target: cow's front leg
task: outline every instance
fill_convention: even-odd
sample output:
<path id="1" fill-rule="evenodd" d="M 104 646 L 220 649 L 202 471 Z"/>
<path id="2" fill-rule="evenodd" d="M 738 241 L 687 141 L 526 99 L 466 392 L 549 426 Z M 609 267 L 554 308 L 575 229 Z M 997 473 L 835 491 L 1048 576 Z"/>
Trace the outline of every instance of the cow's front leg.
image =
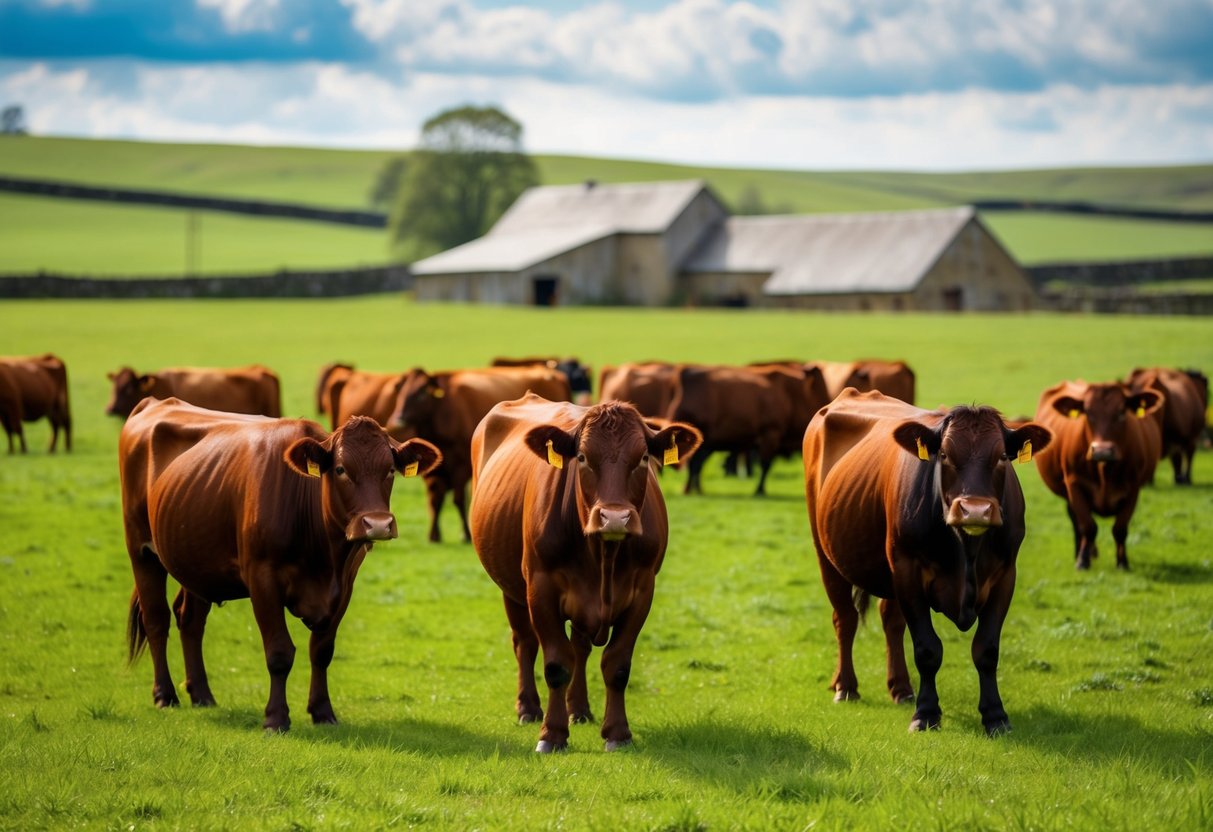
<path id="1" fill-rule="evenodd" d="M 1075 565 L 1078 570 L 1089 569 L 1092 560 L 1097 557 L 1096 541 L 1097 527 L 1088 499 L 1079 489 L 1069 488 L 1067 500 L 1069 515 L 1074 528 L 1076 544 Z"/>
<path id="2" fill-rule="evenodd" d="M 431 522 L 429 534 L 429 541 L 436 543 L 441 542 L 441 532 L 439 524 L 439 517 L 445 498 L 448 486 L 445 475 L 441 473 L 425 475 L 425 480 L 427 491 L 428 506 Z"/>
<path id="3" fill-rule="evenodd" d="M 338 720 L 332 707 L 327 680 L 327 671 L 334 654 L 336 630 L 336 623 L 332 623 L 322 629 L 313 630 L 309 639 L 309 656 L 311 668 L 311 677 L 309 690 L 308 711 L 314 724 L 336 724 Z"/>
<path id="4" fill-rule="evenodd" d="M 286 697 L 287 678 L 293 665 L 295 648 L 286 625 L 283 601 L 278 591 L 272 586 L 255 586 L 250 587 L 250 596 L 255 616 L 262 636 L 267 668 L 270 678 L 270 690 L 265 712 L 264 728 L 268 731 L 288 731 L 290 726 L 289 709 Z"/>
<path id="5" fill-rule="evenodd" d="M 462 527 L 463 543 L 471 543 L 471 535 L 468 522 L 467 501 L 467 479 L 462 477 L 452 483 L 452 500 L 459 514 Z"/>
<path id="6" fill-rule="evenodd" d="M 1139 494 L 1135 492 L 1125 498 L 1119 507 L 1115 517 L 1112 532 L 1116 547 L 1117 568 L 1128 570 L 1129 566 L 1126 545 L 1129 524 L 1134 513 Z"/>
<path id="7" fill-rule="evenodd" d="M 901 563 L 895 558 L 895 563 L 904 568 L 894 568 L 894 589 L 911 636 L 915 662 L 920 678 L 919 690 L 916 699 L 916 709 L 909 726 L 909 731 L 920 731 L 940 728 L 941 712 L 936 685 L 936 675 L 942 663 L 943 648 L 942 643 L 932 625 L 930 608 L 923 590 L 921 570 Z"/>
<path id="8" fill-rule="evenodd" d="M 606 702 L 601 734 L 607 751 L 618 750 L 631 744 L 632 736 L 626 713 L 625 694 L 630 676 L 632 658 L 636 642 L 650 609 L 654 590 L 653 576 L 649 574 L 643 587 L 638 587 L 633 603 L 613 625 L 611 638 L 603 652 L 601 668 L 606 690 Z"/>
<path id="9" fill-rule="evenodd" d="M 572 677 L 575 661 L 573 648 L 565 632 L 565 620 L 560 611 L 560 592 L 550 579 L 543 575 L 535 575 L 528 589 L 528 605 L 532 625 L 542 648 L 544 677 L 549 690 L 548 706 L 536 751 L 544 754 L 567 748 L 569 732 L 569 715 L 566 702 L 567 689 Z"/>
<path id="10" fill-rule="evenodd" d="M 572 631 L 572 644 L 574 652 L 574 665 L 573 674 L 566 697 L 566 702 L 573 723 L 588 723 L 594 720 L 589 704 L 586 674 L 587 661 L 592 649 L 590 637 L 573 626 Z"/>
<path id="11" fill-rule="evenodd" d="M 1015 584 L 1016 570 L 1012 564 L 992 587 L 983 608 L 978 612 L 978 626 L 971 646 L 973 662 L 978 673 L 980 694 L 978 706 L 986 733 L 993 736 L 1010 731 L 1011 725 L 1002 703 L 997 681 L 997 668 L 999 659 L 1001 630 L 1010 606 Z"/>

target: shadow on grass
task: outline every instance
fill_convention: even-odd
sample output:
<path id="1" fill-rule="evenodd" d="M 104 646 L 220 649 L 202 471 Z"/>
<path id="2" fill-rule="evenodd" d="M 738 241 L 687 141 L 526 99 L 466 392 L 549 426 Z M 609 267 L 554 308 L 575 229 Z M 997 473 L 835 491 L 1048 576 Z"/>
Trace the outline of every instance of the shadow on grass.
<path id="1" fill-rule="evenodd" d="M 1146 723 L 1124 715 L 1089 715 L 1043 706 L 1037 706 L 1017 715 L 1014 731 L 998 740 L 1050 752 L 1068 759 L 1078 758 L 1093 762 L 1122 762 L 1127 757 L 1176 775 L 1191 776 L 1190 764 L 1203 768 L 1206 773 L 1213 769 L 1213 735 L 1195 728 L 1187 731 Z"/>
<path id="2" fill-rule="evenodd" d="M 1213 583 L 1213 567 L 1189 562 L 1152 561 L 1145 559 L 1138 559 L 1132 563 L 1134 571 L 1148 579 L 1164 583 L 1183 584 L 1206 584 Z"/>

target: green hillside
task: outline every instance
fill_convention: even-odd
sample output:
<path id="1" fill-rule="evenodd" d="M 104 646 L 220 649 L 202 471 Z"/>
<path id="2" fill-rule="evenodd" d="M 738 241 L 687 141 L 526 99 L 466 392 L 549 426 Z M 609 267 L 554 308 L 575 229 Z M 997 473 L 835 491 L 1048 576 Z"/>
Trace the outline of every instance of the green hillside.
<path id="1" fill-rule="evenodd" d="M 726 169 L 611 159 L 541 155 L 536 157 L 543 183 L 646 181 L 703 178 L 730 206 L 757 199 L 766 211 L 784 213 L 891 210 L 962 204 L 981 199 L 1066 200 L 1160 209 L 1213 210 L 1213 166 L 1077 169 L 946 174 L 845 171 L 835 172 Z M 74 182 L 294 202 L 334 208 L 365 208 L 374 177 L 392 152 L 137 142 L 40 137 L 0 138 L 0 174 Z M 184 211 L 4 195 L 0 197 L 0 274 L 36 269 L 91 274 L 170 274 L 182 270 Z M 1213 254 L 1213 225 L 988 211 L 985 221 L 1022 263 L 1164 258 Z M 384 232 L 281 220 L 267 220 L 199 212 L 205 227 L 200 272 L 207 273 L 379 263 L 389 258 Z"/>

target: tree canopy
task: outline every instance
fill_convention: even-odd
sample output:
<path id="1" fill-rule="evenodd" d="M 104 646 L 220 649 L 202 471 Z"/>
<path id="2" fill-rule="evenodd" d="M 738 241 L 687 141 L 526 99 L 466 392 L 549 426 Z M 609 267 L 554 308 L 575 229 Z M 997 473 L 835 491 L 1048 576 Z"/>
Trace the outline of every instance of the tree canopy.
<path id="1" fill-rule="evenodd" d="M 397 159 L 387 164 L 376 185 L 374 195 L 382 199 L 383 188 L 391 188 L 390 180 L 395 179 L 397 191 L 390 222 L 394 242 L 401 251 L 412 256 L 423 256 L 467 242 L 484 234 L 524 190 L 539 183 L 535 164 L 522 148 L 523 125 L 495 107 L 464 106 L 436 114 L 424 123 L 419 146 L 402 166 Z"/>

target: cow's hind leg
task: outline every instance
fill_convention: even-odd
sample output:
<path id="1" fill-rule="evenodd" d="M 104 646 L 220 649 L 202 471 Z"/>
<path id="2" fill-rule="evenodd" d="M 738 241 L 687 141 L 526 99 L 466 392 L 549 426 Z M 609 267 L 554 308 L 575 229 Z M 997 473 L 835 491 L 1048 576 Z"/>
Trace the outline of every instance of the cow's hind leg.
<path id="1" fill-rule="evenodd" d="M 895 599 L 882 599 L 879 606 L 886 643 L 887 669 L 887 686 L 892 700 L 899 704 L 913 701 L 914 695 L 908 672 L 904 651 L 905 619 Z"/>
<path id="2" fill-rule="evenodd" d="M 535 722 L 544 719 L 535 678 L 535 664 L 539 649 L 539 643 L 531 623 L 529 612 L 526 606 L 504 598 L 504 604 L 508 620 L 512 631 L 512 642 L 518 666 L 518 693 L 516 703 L 516 711 L 520 725 Z"/>
<path id="3" fill-rule="evenodd" d="M 173 603 L 173 609 L 182 643 L 185 668 L 185 686 L 193 705 L 202 707 L 215 705 L 204 663 L 202 645 L 206 622 L 211 606 L 210 602 L 182 588 Z"/>
<path id="4" fill-rule="evenodd" d="M 980 693 L 978 706 L 984 728 L 989 736 L 994 736 L 1011 730 L 1011 725 L 1002 703 L 997 681 L 997 668 L 999 659 L 1001 630 L 1008 611 L 1015 584 L 1015 568 L 1011 566 L 992 589 L 978 616 L 978 624 L 971 648 L 973 661 L 978 673 Z"/>
<path id="5" fill-rule="evenodd" d="M 145 547 L 138 547 L 131 558 L 137 597 L 132 598 L 132 610 L 130 644 L 130 659 L 134 658 L 145 640 L 151 655 L 154 670 L 153 699 L 157 707 L 178 706 L 179 701 L 169 670 L 166 653 L 167 640 L 171 624 L 171 615 L 166 595 L 167 585 L 167 573 L 157 556 Z"/>
<path id="6" fill-rule="evenodd" d="M 853 598 L 852 586 L 819 550 L 818 559 L 824 587 L 833 608 L 833 622 L 838 648 L 838 662 L 829 687 L 835 692 L 834 700 L 838 702 L 860 698 L 852 657 L 853 644 L 859 621 L 859 614 Z"/>
<path id="7" fill-rule="evenodd" d="M 445 478 L 441 475 L 431 475 L 425 477 L 429 510 L 431 522 L 429 534 L 429 541 L 436 543 L 441 542 L 441 533 L 439 523 L 440 513 L 445 499 L 448 486 Z"/>
<path id="8" fill-rule="evenodd" d="M 592 647 L 589 636 L 573 627 L 571 637 L 574 654 L 574 669 L 566 699 L 571 721 L 575 723 L 588 723 L 594 721 L 589 704 L 586 674 L 586 666 Z"/>

